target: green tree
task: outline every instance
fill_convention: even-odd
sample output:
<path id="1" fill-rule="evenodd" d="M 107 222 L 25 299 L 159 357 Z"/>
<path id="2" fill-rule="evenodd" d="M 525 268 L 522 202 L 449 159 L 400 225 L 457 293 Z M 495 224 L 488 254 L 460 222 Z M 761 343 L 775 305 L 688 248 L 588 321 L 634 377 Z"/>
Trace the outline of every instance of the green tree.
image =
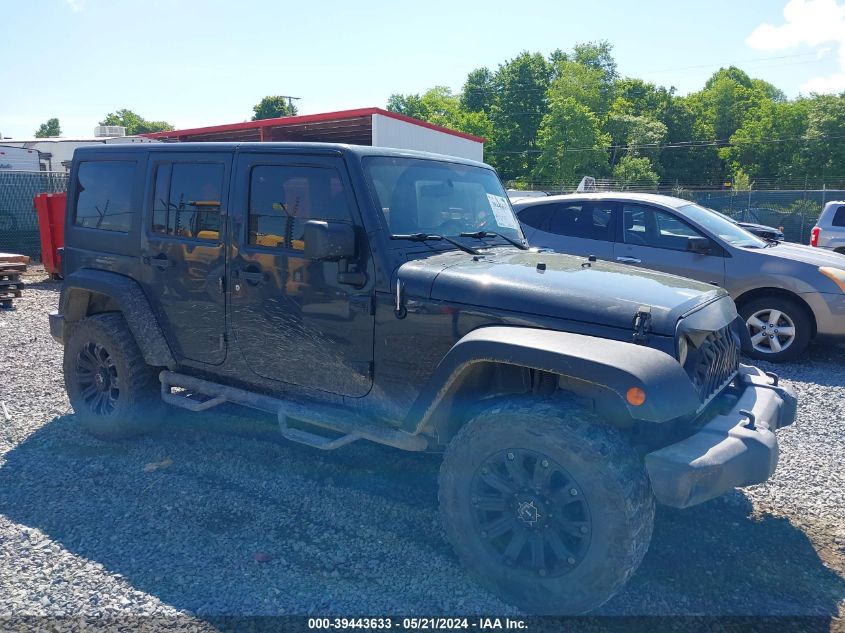
<path id="1" fill-rule="evenodd" d="M 298 110 L 291 100 L 283 96 L 272 95 L 266 96 L 257 104 L 253 108 L 254 113 L 252 121 L 289 116 L 294 116 L 298 114 Z"/>
<path id="2" fill-rule="evenodd" d="M 637 156 L 644 156 L 655 162 L 659 160 L 661 150 L 660 145 L 664 142 L 668 132 L 666 125 L 660 121 L 644 116 L 637 116 L 612 112 L 608 117 L 605 128 L 610 135 L 613 147 L 610 163 L 613 167 L 624 155 Z"/>
<path id="3" fill-rule="evenodd" d="M 544 117 L 538 135 L 537 145 L 540 152 L 532 176 L 537 182 L 558 184 L 573 183 L 586 175 L 602 175 L 607 169 L 607 148 L 609 137 L 601 132 L 599 119 L 587 106 L 578 103 L 573 97 L 556 97 L 551 100 L 549 111 Z"/>
<path id="4" fill-rule="evenodd" d="M 803 138 L 807 133 L 810 102 L 804 98 L 793 102 L 766 100 L 747 114 L 743 125 L 730 137 L 731 145 L 720 150 L 720 154 L 734 177 L 741 171 L 751 179 L 775 179 L 794 182 L 803 174 L 802 151 L 805 145 Z"/>
<path id="5" fill-rule="evenodd" d="M 645 157 L 637 157 L 628 155 L 622 158 L 613 170 L 613 178 L 619 183 L 619 187 L 624 190 L 634 187 L 643 188 L 652 188 L 656 187 L 660 179 L 649 159 Z"/>
<path id="6" fill-rule="evenodd" d="M 489 114 L 492 104 L 494 95 L 493 76 L 490 70 L 486 67 L 473 70 L 468 75 L 460 96 L 460 102 L 462 109 L 468 112 L 483 112 Z"/>
<path id="7" fill-rule="evenodd" d="M 554 78 L 550 85 L 548 92 L 548 98 L 572 98 L 577 102 L 587 107 L 595 114 L 600 117 L 606 114 L 609 106 L 608 99 L 608 91 L 601 71 L 573 61 L 563 60 L 555 63 L 554 70 Z"/>
<path id="8" fill-rule="evenodd" d="M 126 109 L 121 109 L 107 115 L 99 124 L 105 126 L 122 126 L 126 128 L 126 135 L 133 135 L 163 131 L 169 131 L 174 129 L 172 125 L 164 121 L 148 121 L 133 111 Z"/>
<path id="9" fill-rule="evenodd" d="M 503 179 L 508 180 L 531 174 L 536 163 L 537 132 L 548 110 L 546 93 L 551 79 L 551 66 L 541 54 L 526 51 L 499 66 L 493 77 L 495 96 L 490 111 L 490 120 L 495 130 L 495 137 L 487 153 L 495 162 Z"/>
<path id="10" fill-rule="evenodd" d="M 45 123 L 41 124 L 34 134 L 36 138 L 56 137 L 61 136 L 61 132 L 60 123 L 58 118 L 49 118 Z"/>
<path id="11" fill-rule="evenodd" d="M 807 129 L 802 162 L 806 175 L 824 179 L 832 177 L 841 180 L 845 174 L 845 123 L 845 93 L 838 96 L 830 95 L 815 95 L 809 100 Z"/>

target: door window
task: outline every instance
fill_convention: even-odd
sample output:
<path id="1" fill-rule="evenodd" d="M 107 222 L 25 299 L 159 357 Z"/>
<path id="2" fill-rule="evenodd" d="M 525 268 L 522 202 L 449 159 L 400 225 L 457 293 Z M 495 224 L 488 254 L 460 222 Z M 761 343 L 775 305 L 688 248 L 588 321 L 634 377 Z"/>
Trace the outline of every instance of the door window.
<path id="1" fill-rule="evenodd" d="M 132 188 L 136 167 L 136 162 L 120 161 L 87 161 L 80 164 L 78 171 L 77 199 L 74 222 L 77 226 L 124 233 L 129 233 L 133 213 L 132 206 Z"/>
<path id="2" fill-rule="evenodd" d="M 220 228 L 224 167 L 222 163 L 192 163 L 161 164 L 157 167 L 153 209 L 153 232 L 170 236 L 211 241 L 218 241 Z"/>
<path id="3" fill-rule="evenodd" d="M 248 243 L 252 245 L 283 249 L 304 250 L 304 225 L 309 220 L 352 222 L 352 218 L 340 175 L 335 169 L 312 166 L 257 165 L 251 170 L 248 217 Z"/>
<path id="4" fill-rule="evenodd" d="M 612 204 L 580 202 L 556 205 L 549 226 L 549 232 L 564 236 L 587 239 L 607 241 L 612 241 Z"/>
<path id="5" fill-rule="evenodd" d="M 626 244 L 646 246 L 671 250 L 688 251 L 689 237 L 706 237 L 682 220 L 669 213 L 645 206 L 624 204 L 623 209 L 623 237 Z"/>
<path id="6" fill-rule="evenodd" d="M 515 210 L 520 222 L 532 228 L 543 230 L 548 223 L 548 219 L 555 205 L 543 204 L 538 204 Z"/>

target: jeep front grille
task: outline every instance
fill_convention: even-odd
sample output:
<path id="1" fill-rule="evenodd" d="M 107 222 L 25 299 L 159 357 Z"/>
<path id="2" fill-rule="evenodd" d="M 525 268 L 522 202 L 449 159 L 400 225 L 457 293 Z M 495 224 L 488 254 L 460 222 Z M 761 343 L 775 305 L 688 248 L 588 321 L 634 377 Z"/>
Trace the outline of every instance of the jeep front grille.
<path id="1" fill-rule="evenodd" d="M 722 329 L 709 333 L 687 363 L 687 372 L 697 390 L 702 406 L 706 404 L 726 386 L 735 376 L 738 370 L 739 354 L 739 345 L 731 326 L 727 326 Z"/>

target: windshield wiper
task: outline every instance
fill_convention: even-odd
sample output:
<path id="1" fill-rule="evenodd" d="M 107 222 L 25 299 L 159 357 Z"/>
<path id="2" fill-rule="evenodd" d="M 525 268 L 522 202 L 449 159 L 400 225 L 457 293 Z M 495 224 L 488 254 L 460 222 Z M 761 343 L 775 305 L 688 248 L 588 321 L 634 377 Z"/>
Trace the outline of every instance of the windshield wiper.
<path id="1" fill-rule="evenodd" d="M 465 245 L 449 237 L 437 234 L 423 233 L 415 233 L 411 234 L 397 234 L 391 235 L 391 239 L 398 240 L 400 239 L 405 240 L 423 242 L 430 241 L 446 241 L 456 246 L 464 252 L 475 255 L 480 255 L 481 253 L 475 249 Z"/>
<path id="2" fill-rule="evenodd" d="M 765 248 L 777 246 L 780 242 L 778 240 L 770 238 L 762 238 L 765 239 L 767 243 L 764 247 Z"/>
<path id="3" fill-rule="evenodd" d="M 497 237 L 499 237 L 505 240 L 511 244 L 522 250 L 527 250 L 530 248 L 524 243 L 496 232 L 488 231 L 477 231 L 475 232 L 464 232 L 460 233 L 460 237 L 469 237 L 479 239 Z"/>

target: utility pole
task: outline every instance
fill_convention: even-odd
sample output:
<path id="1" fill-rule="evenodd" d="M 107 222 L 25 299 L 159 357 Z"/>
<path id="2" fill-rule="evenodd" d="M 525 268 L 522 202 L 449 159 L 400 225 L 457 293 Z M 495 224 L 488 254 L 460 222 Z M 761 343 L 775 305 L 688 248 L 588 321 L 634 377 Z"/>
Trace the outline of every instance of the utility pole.
<path id="1" fill-rule="evenodd" d="M 292 101 L 295 100 L 301 100 L 301 98 L 299 97 L 290 96 L 286 95 L 281 95 L 279 96 L 288 100 L 289 108 L 293 109 L 293 105 Z"/>

